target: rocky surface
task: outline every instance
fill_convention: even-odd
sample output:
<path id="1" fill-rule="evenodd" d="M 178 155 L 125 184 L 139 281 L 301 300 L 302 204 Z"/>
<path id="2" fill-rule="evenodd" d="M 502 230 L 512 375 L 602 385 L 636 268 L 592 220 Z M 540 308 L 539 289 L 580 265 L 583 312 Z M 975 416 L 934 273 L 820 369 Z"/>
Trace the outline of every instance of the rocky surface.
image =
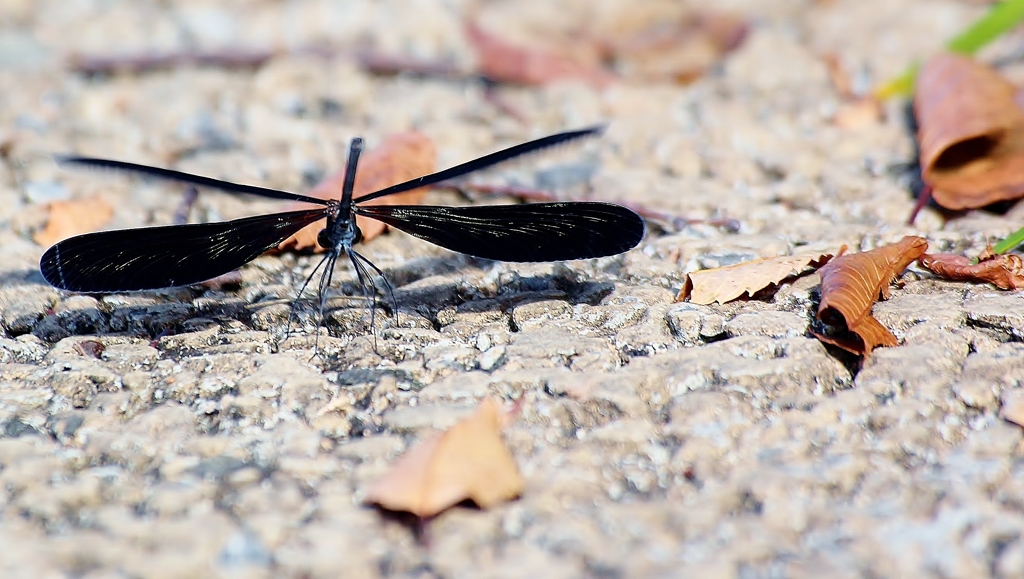
<path id="1" fill-rule="evenodd" d="M 831 83 L 823 55 L 835 54 L 868 85 L 929 54 L 984 9 L 979 3 L 927 0 L 723 1 L 752 20 L 750 36 L 738 51 L 694 84 L 616 84 L 601 91 L 575 82 L 498 89 L 528 120 L 523 124 L 492 105 L 476 81 L 370 75 L 342 55 L 360 46 L 471 65 L 473 56 L 460 31 L 464 2 L 124 2 L 7 0 L 0 7 L 0 563 L 3 577 L 1024 577 L 1024 466 L 1021 428 L 1000 419 L 1000 410 L 1022 412 L 1024 298 L 985 287 L 941 282 L 914 268 L 874 314 L 902 340 L 862 363 L 809 337 L 807 326 L 818 296 L 813 275 L 765 299 L 708 306 L 672 302 L 686 271 L 811 249 L 870 248 L 917 233 L 943 251 L 972 251 L 1020 226 L 1020 207 L 1003 216 L 974 211 L 947 223 L 929 209 L 912 228 L 903 224 L 913 202 L 894 168 L 913 154 L 899 104 L 888 107 L 885 121 L 844 129 L 832 122 L 843 101 Z M 642 246 L 622 256 L 561 264 L 509 265 L 462 257 L 399 234 L 383 235 L 362 249 L 395 283 L 399 318 L 377 315 L 375 337 L 350 270 L 339 266 L 326 329 L 315 338 L 315 307 L 301 304 L 289 335 L 289 302 L 318 260 L 307 256 L 261 257 L 245 269 L 239 290 L 175 289 L 127 295 L 73 296 L 44 285 L 31 232 L 45 222 L 45 201 L 101 195 L 116 208 L 112 228 L 169 222 L 181 193 L 173 187 L 58 169 L 49 155 L 68 151 L 164 165 L 243 182 L 300 191 L 342 165 L 347 139 L 361 134 L 371 146 L 390 133 L 416 128 L 436 142 L 442 167 L 540 135 L 597 122 L 611 123 L 601 140 L 498 170 L 490 182 L 552 186 L 564 194 L 635 203 L 688 218 L 736 218 L 739 232 L 698 224 L 673 233 L 653 226 Z M 403 524 L 360 505 L 362 493 L 421 434 L 453 424 L 486 395 L 521 403 L 521 415 L 505 434 L 528 484 L 521 500 L 487 511 L 457 508 L 432 521 L 419 539 Z M 254 70 L 183 66 L 141 75 L 83 76 L 64 66 L 69 54 L 310 45 L 333 46 L 341 57 L 281 56 Z M 202 194 L 193 219 L 226 219 L 281 207 L 272 203 Z M 524 21 L 550 10 L 540 1 L 520 4 Z M 580 14 L 588 1 L 564 2 L 565 14 Z M 460 202 L 451 194 L 434 193 L 436 202 Z"/>

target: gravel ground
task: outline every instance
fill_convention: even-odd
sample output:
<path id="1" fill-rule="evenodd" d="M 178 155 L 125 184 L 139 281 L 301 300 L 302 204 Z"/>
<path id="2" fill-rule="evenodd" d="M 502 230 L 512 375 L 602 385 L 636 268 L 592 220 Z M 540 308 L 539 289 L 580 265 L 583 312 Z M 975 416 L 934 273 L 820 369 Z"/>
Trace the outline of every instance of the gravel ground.
<path id="1" fill-rule="evenodd" d="M 726 1 L 753 22 L 746 44 L 693 85 L 618 84 L 599 90 L 574 82 L 498 89 L 527 118 L 524 123 L 495 108 L 475 81 L 368 75 L 345 57 L 280 56 L 254 71 L 183 66 L 149 74 L 89 78 L 69 72 L 63 58 L 72 53 L 326 44 L 343 53 L 358 46 L 473 66 L 458 0 L 247 1 L 3 0 L 0 4 L 0 317 L 0 574 L 4 577 L 1024 577 L 1024 466 L 1021 429 L 998 418 L 1001 403 L 1019 394 L 1024 376 L 1024 300 L 1017 294 L 939 281 L 914 268 L 875 315 L 901 339 L 900 347 L 877 350 L 864 365 L 808 336 L 818 280 L 805 277 L 766 300 L 709 306 L 672 302 L 686 271 L 805 250 L 868 249 L 917 233 L 942 251 L 975 251 L 1019 226 L 1024 209 L 1001 216 L 975 211 L 947 223 L 929 209 L 913 228 L 902 224 L 913 202 L 891 169 L 914 154 L 898 103 L 887 107 L 885 121 L 843 130 L 832 121 L 842 105 L 822 56 L 835 53 L 860 81 L 876 82 L 929 54 L 984 9 L 979 3 L 930 0 Z M 491 182 L 553 187 L 562 195 L 637 203 L 692 218 L 735 217 L 739 232 L 699 224 L 673 233 L 652 228 L 641 246 L 620 257 L 557 264 L 517 265 L 465 258 L 397 233 L 379 237 L 363 249 L 395 281 L 400 318 L 380 321 L 375 350 L 367 311 L 348 269 L 340 266 L 321 357 L 313 358 L 313 308 L 299 308 L 304 328 L 285 338 L 289 300 L 317 260 L 304 256 L 261 257 L 245 269 L 240 290 L 181 289 L 94 297 L 61 293 L 42 282 L 32 231 L 44 223 L 46 201 L 100 195 L 116 207 L 111 228 L 170 222 L 181 191 L 115 176 L 60 171 L 50 154 L 69 151 L 155 164 L 289 190 L 302 190 L 342 165 L 347 139 L 360 134 L 372 146 L 391 133 L 415 128 L 436 141 L 440 168 L 528 139 L 596 122 L 611 123 L 604 138 L 493 172 Z M 360 504 L 362 494 L 395 457 L 426 432 L 451 425 L 488 394 L 523 406 L 505 436 L 527 482 L 522 499 L 487 511 L 457 508 L 436 518 L 419 541 L 406 526 Z M 583 20 L 601 11 L 585 0 L 509 2 L 481 7 L 511 34 L 544 20 Z M 195 214 L 202 220 L 226 219 L 281 206 L 204 193 Z M 433 193 L 435 202 L 459 203 L 452 194 Z"/>

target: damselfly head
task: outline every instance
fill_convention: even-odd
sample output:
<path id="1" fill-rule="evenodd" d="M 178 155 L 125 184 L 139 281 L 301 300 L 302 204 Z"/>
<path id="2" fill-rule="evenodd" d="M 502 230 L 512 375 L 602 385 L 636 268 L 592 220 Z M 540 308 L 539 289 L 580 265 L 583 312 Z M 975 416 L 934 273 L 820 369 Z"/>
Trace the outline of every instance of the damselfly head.
<path id="1" fill-rule="evenodd" d="M 363 234 L 353 219 L 341 221 L 328 221 L 327 226 L 318 233 L 317 238 L 318 245 L 327 250 L 331 250 L 340 247 L 346 250 L 350 249 L 354 245 L 359 244 L 363 239 Z"/>

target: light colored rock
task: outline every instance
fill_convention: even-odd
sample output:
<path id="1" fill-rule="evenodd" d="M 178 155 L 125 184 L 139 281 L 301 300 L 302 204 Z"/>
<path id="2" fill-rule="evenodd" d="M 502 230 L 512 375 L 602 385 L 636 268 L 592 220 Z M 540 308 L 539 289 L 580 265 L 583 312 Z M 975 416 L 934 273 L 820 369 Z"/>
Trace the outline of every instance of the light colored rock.
<path id="1" fill-rule="evenodd" d="M 1024 427 L 1024 391 L 1020 390 L 1012 390 L 1003 394 L 1001 402 L 1001 409 L 1000 414 L 1003 419 L 1018 425 Z"/>

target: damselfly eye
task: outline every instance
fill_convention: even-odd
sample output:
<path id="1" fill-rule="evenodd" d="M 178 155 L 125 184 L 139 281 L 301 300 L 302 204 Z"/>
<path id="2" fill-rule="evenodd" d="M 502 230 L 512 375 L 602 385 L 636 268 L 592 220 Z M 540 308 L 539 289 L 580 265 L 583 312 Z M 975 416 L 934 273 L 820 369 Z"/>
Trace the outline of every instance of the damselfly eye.
<path id="1" fill-rule="evenodd" d="M 317 242 L 321 247 L 326 249 L 330 249 L 332 244 L 331 243 L 329 233 L 327 228 L 320 230 L 317 236 Z"/>

